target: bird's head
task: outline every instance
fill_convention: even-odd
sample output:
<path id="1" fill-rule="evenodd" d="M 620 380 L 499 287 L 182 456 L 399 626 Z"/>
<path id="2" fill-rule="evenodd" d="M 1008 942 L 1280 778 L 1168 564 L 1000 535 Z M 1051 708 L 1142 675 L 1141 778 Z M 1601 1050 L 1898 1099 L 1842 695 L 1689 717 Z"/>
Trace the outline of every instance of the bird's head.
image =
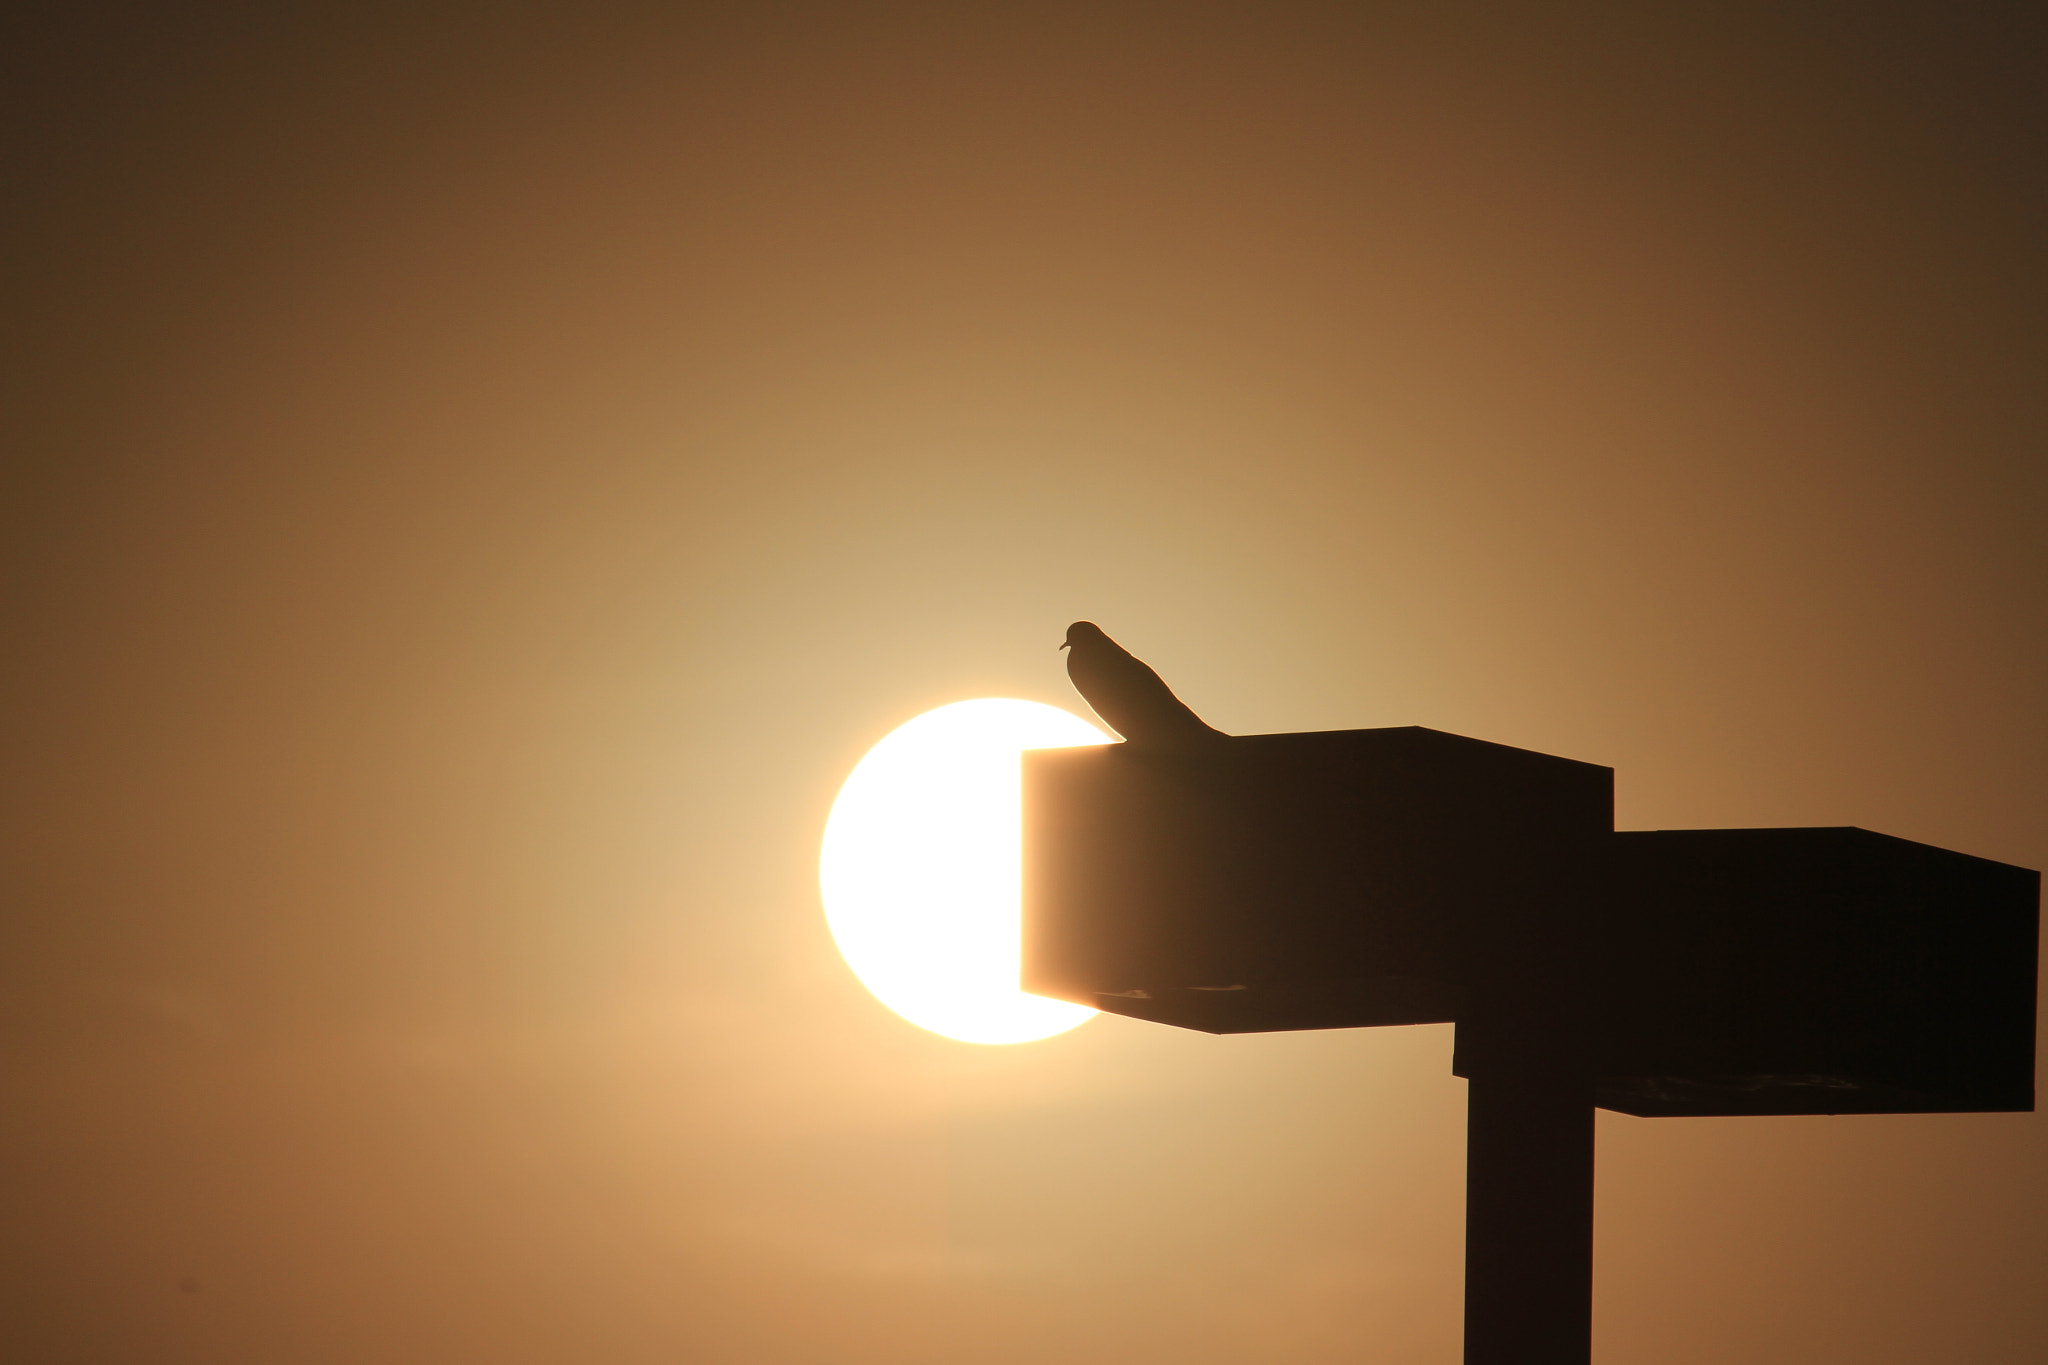
<path id="1" fill-rule="evenodd" d="M 1059 649 L 1066 649 L 1077 644 L 1091 643 L 1107 638 L 1103 631 L 1092 622 L 1081 621 L 1072 623 L 1068 628 L 1065 639 Z"/>

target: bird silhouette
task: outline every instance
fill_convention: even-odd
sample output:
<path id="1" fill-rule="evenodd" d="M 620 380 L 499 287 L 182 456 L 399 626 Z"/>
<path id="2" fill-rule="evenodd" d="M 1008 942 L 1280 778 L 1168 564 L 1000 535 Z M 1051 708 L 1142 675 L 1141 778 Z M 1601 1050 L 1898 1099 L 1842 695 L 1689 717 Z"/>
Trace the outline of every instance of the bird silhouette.
<path id="1" fill-rule="evenodd" d="M 1125 650 L 1092 622 L 1082 621 L 1071 624 L 1061 648 L 1068 650 L 1067 671 L 1072 683 L 1098 715 L 1135 747 L 1164 751 L 1184 751 L 1216 743 L 1227 737 L 1207 724 L 1174 695 L 1154 670 Z"/>

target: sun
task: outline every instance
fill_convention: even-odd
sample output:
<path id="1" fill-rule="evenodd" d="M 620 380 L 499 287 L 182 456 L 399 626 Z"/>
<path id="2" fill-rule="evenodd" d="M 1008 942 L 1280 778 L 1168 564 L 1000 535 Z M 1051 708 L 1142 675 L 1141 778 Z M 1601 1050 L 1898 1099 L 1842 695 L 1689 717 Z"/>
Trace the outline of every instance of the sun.
<path id="1" fill-rule="evenodd" d="M 1011 699 L 981 699 L 954 703 L 913 718 L 877 743 L 850 773 L 828 817 L 820 857 L 820 885 L 828 923 L 849 966 L 874 995 L 908 1021 L 956 1040 L 989 1045 L 1044 1039 L 1073 1028 L 1096 1012 L 1087 1007 L 1027 994 L 1019 990 L 1021 750 L 1109 743 L 1111 737 L 1084 720 L 1051 705 Z"/>

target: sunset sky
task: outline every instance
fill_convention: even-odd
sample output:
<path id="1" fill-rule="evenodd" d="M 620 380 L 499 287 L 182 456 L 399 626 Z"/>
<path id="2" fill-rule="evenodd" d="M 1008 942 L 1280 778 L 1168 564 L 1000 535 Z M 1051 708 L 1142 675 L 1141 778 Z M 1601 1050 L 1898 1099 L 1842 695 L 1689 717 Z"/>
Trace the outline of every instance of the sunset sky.
<path id="1" fill-rule="evenodd" d="M 979 1048 L 915 1029 L 869 996 L 835 952 L 816 891 L 819 836 L 846 772 L 883 734 L 939 704 L 997 695 L 1081 709 L 1056 651 L 1069 620 L 1095 619 L 1230 733 L 1417 724 L 1615 767 L 1622 829 L 1851 824 L 2036 869 L 2048 864 L 2048 24 L 2037 4 L 1476 3 L 149 4 L 32 0 L 0 20 L 7 799 L 0 949 L 0 1357 L 33 1365 L 1445 1365 L 1458 1360 L 1464 1104 L 1447 1026 L 1215 1038 L 1107 1016 L 1039 1044 Z M 2032 1365 L 2048 1357 L 2048 1124 L 2031 1115 L 1652 1120 L 1600 1115 L 1595 1352 L 1599 1365 Z"/>

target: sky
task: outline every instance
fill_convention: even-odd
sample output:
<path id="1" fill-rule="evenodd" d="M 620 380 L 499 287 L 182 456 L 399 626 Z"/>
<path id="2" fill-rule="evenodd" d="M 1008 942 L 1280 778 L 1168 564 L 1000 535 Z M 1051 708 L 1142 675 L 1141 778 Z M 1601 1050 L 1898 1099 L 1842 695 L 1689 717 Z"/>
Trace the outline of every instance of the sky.
<path id="1" fill-rule="evenodd" d="M 1622 829 L 1851 824 L 2036 869 L 2048 862 L 2045 25 L 2025 4 L 1240 3 L 147 5 L 15 5 L 0 30 L 4 191 L 5 910 L 0 922 L 0 1345 L 34 1365 L 555 1365 L 1450 1364 L 1458 1355 L 1464 1098 L 1446 1026 L 1214 1038 L 1110 1016 L 1017 1048 L 957 1044 L 898 1020 L 845 970 L 817 904 L 816 848 L 836 788 L 869 745 L 932 706 L 995 695 L 1080 707 L 1056 651 L 1069 620 L 1097 620 L 1222 730 L 1247 733 L 1416 724 L 1613 766 Z M 2048 1353 L 2048 1129 L 2036 1115 L 1647 1120 L 1600 1114 L 1594 1358 L 1603 1365 L 2022 1365 Z"/>

